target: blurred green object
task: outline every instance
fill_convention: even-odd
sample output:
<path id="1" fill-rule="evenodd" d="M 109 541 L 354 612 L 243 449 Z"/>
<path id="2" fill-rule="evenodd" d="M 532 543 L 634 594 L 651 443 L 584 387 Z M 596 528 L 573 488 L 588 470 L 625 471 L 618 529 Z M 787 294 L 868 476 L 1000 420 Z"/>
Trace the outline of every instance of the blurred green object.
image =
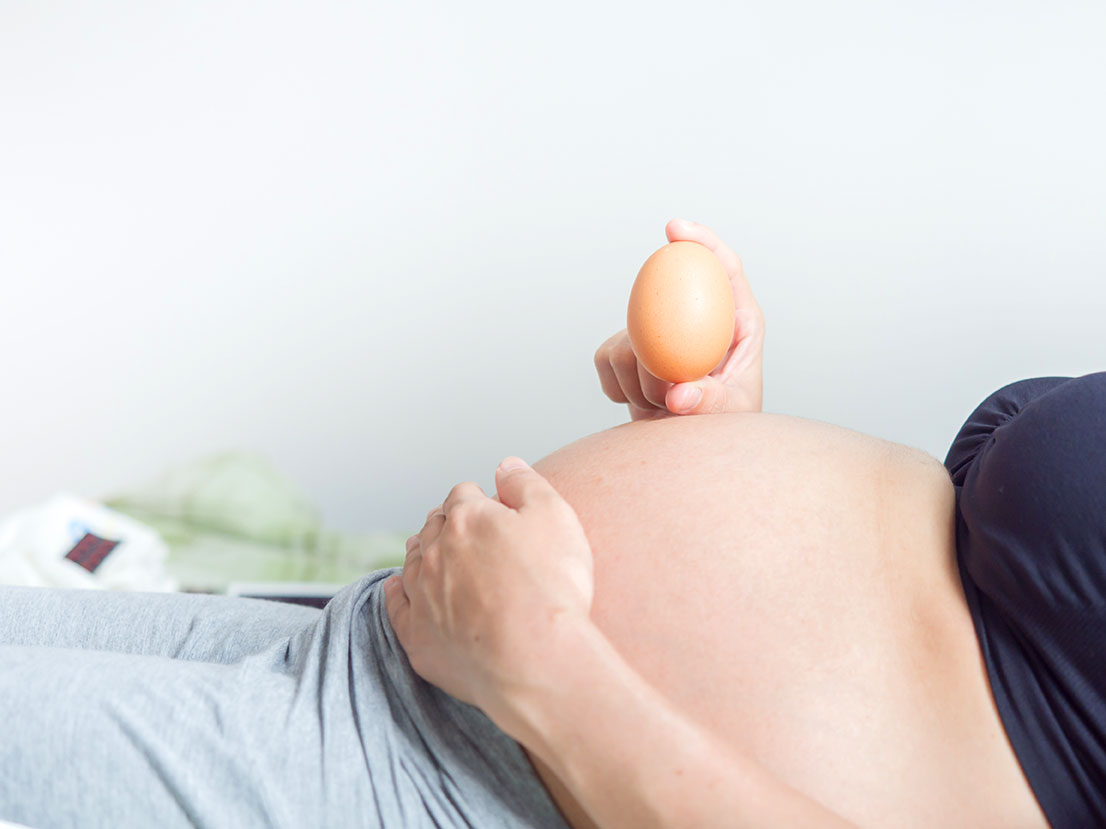
<path id="1" fill-rule="evenodd" d="M 292 481 L 273 467 L 264 457 L 252 453 L 230 452 L 174 469 L 144 488 L 107 499 L 104 504 L 155 529 L 171 549 L 166 569 L 185 591 L 224 592 L 230 583 L 244 581 L 274 581 L 350 583 L 371 570 L 403 564 L 405 538 L 413 533 L 400 530 L 347 535 L 324 529 L 319 511 Z"/>

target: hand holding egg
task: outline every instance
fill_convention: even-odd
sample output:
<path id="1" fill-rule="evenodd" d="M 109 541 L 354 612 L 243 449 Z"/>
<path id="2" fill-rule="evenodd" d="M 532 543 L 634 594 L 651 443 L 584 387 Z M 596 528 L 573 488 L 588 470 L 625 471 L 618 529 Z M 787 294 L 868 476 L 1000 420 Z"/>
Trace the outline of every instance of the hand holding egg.
<path id="1" fill-rule="evenodd" d="M 674 219 L 665 228 L 670 243 L 649 257 L 635 281 L 630 298 L 627 329 L 608 339 L 596 352 L 595 360 L 604 392 L 614 401 L 628 403 L 633 420 L 677 414 L 699 414 L 761 410 L 764 318 L 744 275 L 739 257 L 706 226 Z"/>

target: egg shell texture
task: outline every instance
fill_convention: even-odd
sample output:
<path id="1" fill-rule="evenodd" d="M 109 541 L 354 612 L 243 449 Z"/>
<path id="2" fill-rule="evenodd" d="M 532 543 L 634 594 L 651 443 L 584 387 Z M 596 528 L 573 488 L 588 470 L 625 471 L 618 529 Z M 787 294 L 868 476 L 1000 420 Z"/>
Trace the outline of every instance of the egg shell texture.
<path id="1" fill-rule="evenodd" d="M 734 298 L 729 280 L 721 263 L 711 250 L 695 242 L 677 241 L 660 248 L 646 260 L 635 279 L 628 304 L 627 325 L 631 346 L 641 365 L 658 378 L 674 383 L 695 380 L 707 375 L 722 360 L 732 341 L 734 326 Z"/>

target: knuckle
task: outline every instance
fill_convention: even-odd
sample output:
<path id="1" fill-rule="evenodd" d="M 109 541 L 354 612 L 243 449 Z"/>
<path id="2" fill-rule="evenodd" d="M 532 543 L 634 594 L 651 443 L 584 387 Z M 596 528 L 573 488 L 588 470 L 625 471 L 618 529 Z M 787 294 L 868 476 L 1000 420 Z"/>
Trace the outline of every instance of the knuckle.
<path id="1" fill-rule="evenodd" d="M 608 359 L 605 356 L 602 361 L 597 361 L 596 366 L 602 390 L 609 398 L 617 402 L 626 402 L 627 400 L 619 384 L 616 371 Z"/>
<path id="2" fill-rule="evenodd" d="M 465 521 L 463 515 L 454 511 L 447 519 L 442 528 L 440 538 L 443 542 L 451 545 L 455 544 L 459 536 L 463 535 L 466 530 Z"/>
<path id="3" fill-rule="evenodd" d="M 424 540 L 424 536 L 429 533 L 432 533 L 444 518 L 444 514 L 440 508 L 429 514 L 419 534 L 421 544 Z"/>
<path id="4" fill-rule="evenodd" d="M 659 407 L 663 407 L 667 390 L 671 384 L 657 378 L 647 371 L 644 367 L 639 365 L 638 375 L 641 388 L 646 400 Z"/>
<path id="5" fill-rule="evenodd" d="M 620 370 L 628 372 L 637 370 L 638 364 L 638 360 L 629 343 L 625 343 L 611 350 L 610 357 L 611 364 L 616 370 Z"/>
<path id="6" fill-rule="evenodd" d="M 621 342 L 627 339 L 627 332 L 624 330 L 613 335 L 603 342 L 596 350 L 593 358 L 597 368 L 601 368 L 610 363 L 611 356 Z"/>
<path id="7" fill-rule="evenodd" d="M 471 517 L 473 507 L 471 503 L 466 501 L 462 501 L 455 505 L 450 513 L 448 522 L 446 522 L 456 529 L 468 523 Z"/>
<path id="8" fill-rule="evenodd" d="M 437 577 L 440 571 L 441 559 L 441 551 L 439 543 L 435 542 L 425 549 L 421 558 L 420 571 L 420 577 L 433 580 Z"/>

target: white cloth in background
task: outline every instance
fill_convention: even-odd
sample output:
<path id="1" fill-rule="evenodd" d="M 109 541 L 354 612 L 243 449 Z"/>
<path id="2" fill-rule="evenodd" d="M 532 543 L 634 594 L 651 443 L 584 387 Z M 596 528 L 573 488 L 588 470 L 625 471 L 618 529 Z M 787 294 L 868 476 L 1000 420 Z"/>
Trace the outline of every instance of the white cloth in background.
<path id="1" fill-rule="evenodd" d="M 141 591 L 171 591 L 178 587 L 166 573 L 165 563 L 169 553 L 167 545 L 154 530 L 97 502 L 60 492 L 43 504 L 18 512 L 0 520 L 0 584 Z"/>

